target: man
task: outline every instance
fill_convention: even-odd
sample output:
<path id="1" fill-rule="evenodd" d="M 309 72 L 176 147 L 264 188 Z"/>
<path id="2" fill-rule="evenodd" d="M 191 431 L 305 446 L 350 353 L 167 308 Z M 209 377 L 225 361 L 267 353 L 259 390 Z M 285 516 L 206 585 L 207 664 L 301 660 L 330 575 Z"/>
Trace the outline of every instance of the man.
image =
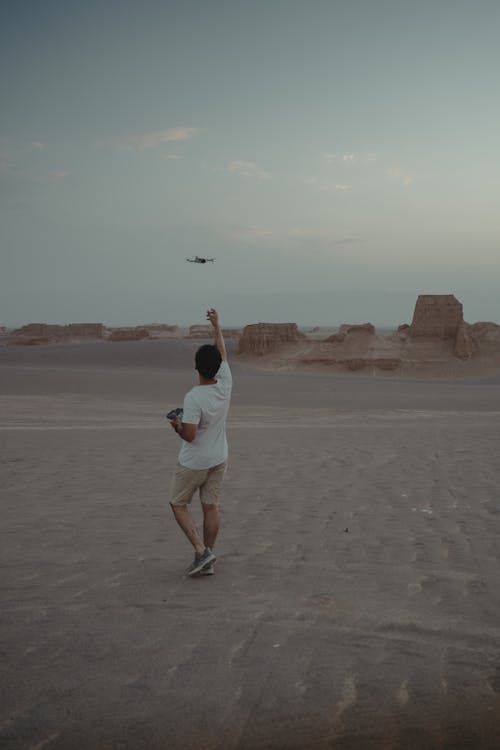
<path id="1" fill-rule="evenodd" d="M 232 378 L 217 312 L 214 308 L 207 310 L 207 318 L 214 328 L 214 345 L 202 345 L 195 354 L 195 365 L 199 378 L 199 385 L 193 387 L 184 398 L 182 421 L 177 417 L 171 421 L 172 426 L 182 441 L 177 466 L 173 478 L 170 503 L 176 520 L 195 550 L 194 561 L 187 571 L 189 576 L 213 574 L 216 557 L 213 551 L 220 524 L 218 500 L 227 461 L 228 449 L 226 434 L 226 422 L 231 396 Z M 203 512 L 203 541 L 198 533 L 195 521 L 188 507 L 197 489 L 199 493 Z"/>

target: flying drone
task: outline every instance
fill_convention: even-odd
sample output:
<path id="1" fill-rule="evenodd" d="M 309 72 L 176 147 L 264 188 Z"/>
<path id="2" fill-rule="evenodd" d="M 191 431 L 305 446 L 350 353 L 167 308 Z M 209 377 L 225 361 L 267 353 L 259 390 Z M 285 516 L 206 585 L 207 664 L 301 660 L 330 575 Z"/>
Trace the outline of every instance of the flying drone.
<path id="1" fill-rule="evenodd" d="M 189 262 L 195 263 L 204 264 L 208 262 L 212 262 L 212 264 L 215 260 L 215 258 L 207 258 L 196 256 L 193 258 L 187 258 L 186 260 Z"/>

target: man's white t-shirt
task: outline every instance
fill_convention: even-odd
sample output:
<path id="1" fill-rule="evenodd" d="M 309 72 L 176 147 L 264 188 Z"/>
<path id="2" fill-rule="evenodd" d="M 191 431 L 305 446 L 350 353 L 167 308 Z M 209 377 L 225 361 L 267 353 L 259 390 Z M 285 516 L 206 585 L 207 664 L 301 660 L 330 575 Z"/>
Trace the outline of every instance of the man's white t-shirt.
<path id="1" fill-rule="evenodd" d="M 228 447 L 226 435 L 226 421 L 229 408 L 232 386 L 232 378 L 231 371 L 227 362 L 223 360 L 215 377 L 216 383 L 209 385 L 202 385 L 194 386 L 185 396 L 183 407 L 183 422 L 189 424 L 198 424 L 198 429 L 194 441 L 190 443 L 183 440 L 179 454 L 179 463 L 185 467 L 198 470 L 210 468 L 226 461 L 228 456 Z"/>

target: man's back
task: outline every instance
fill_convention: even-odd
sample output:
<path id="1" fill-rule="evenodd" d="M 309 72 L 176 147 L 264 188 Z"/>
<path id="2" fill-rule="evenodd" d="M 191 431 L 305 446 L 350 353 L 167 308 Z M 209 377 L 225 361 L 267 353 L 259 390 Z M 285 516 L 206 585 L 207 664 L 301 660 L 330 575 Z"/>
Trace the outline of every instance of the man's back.
<path id="1" fill-rule="evenodd" d="M 190 424 L 198 424 L 198 429 L 195 439 L 189 443 L 183 441 L 179 454 L 179 463 L 183 466 L 193 469 L 206 469 L 227 461 L 228 451 L 226 432 L 226 422 L 230 401 L 232 385 L 232 375 L 227 361 L 222 361 L 216 376 L 216 382 L 212 384 L 194 386 L 185 396 L 183 408 L 183 422 Z"/>

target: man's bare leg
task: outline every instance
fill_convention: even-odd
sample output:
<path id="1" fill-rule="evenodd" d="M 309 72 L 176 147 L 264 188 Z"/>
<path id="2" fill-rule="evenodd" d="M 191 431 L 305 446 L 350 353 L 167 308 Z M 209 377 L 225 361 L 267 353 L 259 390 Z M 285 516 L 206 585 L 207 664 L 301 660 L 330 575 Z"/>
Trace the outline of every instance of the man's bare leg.
<path id="1" fill-rule="evenodd" d="M 175 505 L 171 504 L 175 519 L 194 548 L 197 554 L 199 555 L 203 554 L 206 545 L 204 545 L 197 530 L 195 521 L 187 506 L 183 505 Z"/>
<path id="2" fill-rule="evenodd" d="M 220 523 L 220 515 L 218 506 L 214 504 L 202 504 L 204 522 L 203 523 L 203 537 L 205 546 L 212 550 L 213 550 L 219 529 Z"/>

